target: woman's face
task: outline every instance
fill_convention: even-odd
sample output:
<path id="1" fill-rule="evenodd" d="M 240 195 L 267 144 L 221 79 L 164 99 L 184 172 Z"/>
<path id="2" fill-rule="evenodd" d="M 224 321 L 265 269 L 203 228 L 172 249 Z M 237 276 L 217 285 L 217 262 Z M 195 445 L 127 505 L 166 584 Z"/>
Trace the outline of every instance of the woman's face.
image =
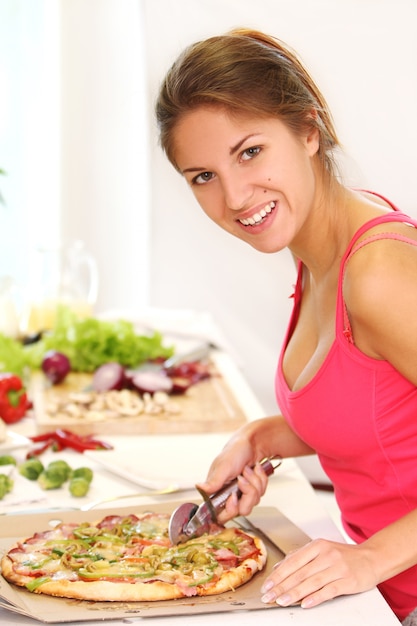
<path id="1" fill-rule="evenodd" d="M 180 170 L 189 184 L 197 200 L 207 215 L 222 228 L 262 252 L 275 252 L 291 245 L 308 217 L 313 206 L 316 190 L 313 158 L 319 147 L 317 130 L 304 137 L 296 137 L 280 119 L 229 115 L 225 110 L 201 107 L 186 114 L 180 121 L 174 131 L 174 156 Z"/>

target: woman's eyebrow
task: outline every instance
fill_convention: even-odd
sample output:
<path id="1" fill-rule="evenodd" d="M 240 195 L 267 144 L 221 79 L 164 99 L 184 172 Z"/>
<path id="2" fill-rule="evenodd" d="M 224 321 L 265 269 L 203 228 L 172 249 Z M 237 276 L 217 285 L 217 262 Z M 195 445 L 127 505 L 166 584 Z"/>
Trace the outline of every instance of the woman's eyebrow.
<path id="1" fill-rule="evenodd" d="M 237 142 L 235 145 L 230 148 L 229 152 L 230 156 L 234 155 L 248 139 L 259 135 L 261 133 L 252 133 L 247 135 Z M 205 171 L 207 169 L 203 167 L 194 166 L 196 167 L 190 167 L 185 169 L 180 172 L 183 174 L 188 173 Z"/>
<path id="2" fill-rule="evenodd" d="M 206 168 L 196 166 L 198 167 L 193 167 L 187 168 L 181 171 L 182 174 L 187 173 L 198 172 L 202 172 L 206 170 Z"/>
<path id="3" fill-rule="evenodd" d="M 229 153 L 231 155 L 235 154 L 247 140 L 258 135 L 260 133 L 251 133 L 240 140 L 236 145 L 231 147 Z"/>

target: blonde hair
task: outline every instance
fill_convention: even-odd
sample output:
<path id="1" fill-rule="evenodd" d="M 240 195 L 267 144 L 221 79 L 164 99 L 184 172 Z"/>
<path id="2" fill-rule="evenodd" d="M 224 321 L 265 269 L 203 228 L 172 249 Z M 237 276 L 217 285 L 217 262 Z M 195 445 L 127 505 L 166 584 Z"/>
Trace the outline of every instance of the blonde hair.
<path id="1" fill-rule="evenodd" d="M 232 113 L 271 117 L 279 117 L 297 136 L 316 127 L 319 131 L 320 143 L 318 154 L 325 171 L 334 175 L 336 168 L 333 152 L 340 144 L 335 131 L 330 111 L 322 94 L 294 52 L 282 42 L 261 32 L 242 28 L 198 42 L 186 48 L 171 67 L 162 83 L 155 108 L 161 145 L 171 163 L 177 168 L 174 155 L 173 132 L 178 122 L 184 114 L 200 106 L 222 107 Z"/>

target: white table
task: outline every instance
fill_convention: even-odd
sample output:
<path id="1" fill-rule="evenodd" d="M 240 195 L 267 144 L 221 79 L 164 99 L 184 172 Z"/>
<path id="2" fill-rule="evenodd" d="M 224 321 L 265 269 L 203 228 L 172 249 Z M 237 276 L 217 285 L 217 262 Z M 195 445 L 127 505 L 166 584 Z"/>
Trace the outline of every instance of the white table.
<path id="1" fill-rule="evenodd" d="M 137 617 L 110 621 L 116 626 L 128 623 L 135 624 L 148 619 L 151 626 L 183 626 L 187 622 L 193 626 L 212 626 L 214 619 L 226 626 L 238 626 L 252 625 L 259 619 L 264 626 L 275 624 L 285 625 L 350 626 L 357 624 L 364 626 L 398 626 L 398 621 L 376 589 L 365 593 L 336 599 L 313 609 L 304 610 L 299 607 L 280 608 L 264 611 L 244 611 L 199 615 L 143 618 Z M 275 507 L 306 532 L 312 538 L 322 537 L 334 540 L 343 540 L 338 529 L 328 515 L 296 463 L 288 458 L 271 478 L 267 492 L 262 501 L 262 505 Z M 142 491 L 139 487 L 126 479 L 110 473 L 99 464 L 83 459 L 76 453 L 69 453 L 72 464 L 90 464 L 95 468 L 94 490 L 89 495 L 92 499 Z M 248 418 L 252 420 L 262 416 L 262 409 L 236 366 L 227 354 L 220 352 L 219 357 L 224 374 L 245 408 Z M 0 609 L 0 622 L 25 626 L 33 626 L 33 620 Z M 29 436 L 34 430 L 34 423 L 26 418 L 13 429 Z M 218 444 L 214 436 L 215 448 L 209 437 L 201 434 L 201 447 L 213 446 L 212 457 L 219 451 Z M 187 455 L 185 444 L 181 450 L 181 440 L 188 440 L 186 436 L 177 439 L 179 457 Z M 54 493 L 54 504 L 65 506 L 74 502 L 59 498 Z M 158 502 L 157 498 L 140 498 L 140 504 Z M 194 489 L 180 496 L 196 499 L 197 495 Z M 124 437 L 111 438 L 119 446 L 123 446 Z M 30 504 L 32 510 L 45 505 L 45 501 Z M 120 506 L 136 503 L 134 499 L 120 502 Z M 103 624 L 102 620 L 87 622 L 93 626 Z M 174 494 L 163 498 L 177 500 L 178 496 Z M 22 501 L 19 508 L 26 509 L 29 505 Z M 205 477 L 197 474 L 195 480 L 200 480 Z M 71 625 L 80 622 L 66 622 Z M 11 524 L 14 517 L 10 516 Z"/>
<path id="2" fill-rule="evenodd" d="M 212 626 L 214 618 L 226 626 L 231 626 L 235 624 L 240 626 L 253 625 L 257 619 L 262 621 L 263 626 L 279 624 L 283 626 L 291 625 L 330 626 L 351 626 L 355 624 L 374 626 L 398 626 L 398 621 L 390 610 L 377 590 L 373 590 L 362 594 L 339 598 L 310 610 L 304 610 L 299 607 L 283 608 L 267 611 L 241 611 L 201 615 L 190 615 L 189 619 L 182 616 L 165 618 L 153 617 L 150 622 L 150 626 L 184 626 L 184 620 L 189 620 L 191 626 Z M 305 478 L 292 460 L 286 460 L 275 476 L 271 478 L 269 487 L 261 504 L 277 507 L 312 538 L 321 537 L 336 540 L 342 539 L 338 530 L 330 519 Z M 33 625 L 34 621 L 0 609 L 0 622 L 25 626 Z M 117 489 L 116 485 L 128 482 L 115 477 L 111 480 L 106 475 L 107 495 Z M 112 624 L 118 625 L 143 622 L 145 618 L 133 617 L 128 620 L 112 620 Z M 95 626 L 103 621 L 87 622 Z M 155 502 L 160 500 L 149 498 L 148 502 Z M 129 488 L 134 492 L 136 488 L 130 484 Z M 190 497 L 195 499 L 195 493 L 190 492 Z M 132 499 L 132 506 L 136 499 Z M 141 498 L 140 503 L 145 503 Z M 175 499 L 174 495 L 169 497 Z"/>

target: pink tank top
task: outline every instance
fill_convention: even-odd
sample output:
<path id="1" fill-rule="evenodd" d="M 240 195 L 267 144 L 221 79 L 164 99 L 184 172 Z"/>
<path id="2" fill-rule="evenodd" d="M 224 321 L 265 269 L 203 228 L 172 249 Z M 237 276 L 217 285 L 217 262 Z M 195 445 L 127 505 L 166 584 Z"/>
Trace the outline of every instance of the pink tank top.
<path id="1" fill-rule="evenodd" d="M 334 485 L 336 499 L 341 510 L 344 527 L 353 540 L 360 542 L 417 507 L 417 388 L 387 362 L 370 358 L 355 347 L 345 309 L 342 290 L 344 268 L 351 254 L 361 247 L 377 239 L 394 238 L 415 246 L 417 242 L 393 233 L 381 233 L 364 240 L 354 247 L 356 240 L 372 227 L 382 223 L 405 222 L 417 227 L 417 222 L 405 215 L 396 211 L 368 222 L 355 234 L 341 262 L 337 298 L 335 339 L 323 364 L 312 380 L 299 390 L 293 392 L 289 389 L 283 374 L 282 363 L 285 349 L 297 322 L 302 293 L 302 266 L 300 266 L 294 297 L 294 307 L 279 360 L 276 377 L 276 396 L 283 415 L 296 433 L 310 446 L 316 450 L 323 468 Z M 402 620 L 417 607 L 417 565 L 378 586 L 398 617 Z"/>

